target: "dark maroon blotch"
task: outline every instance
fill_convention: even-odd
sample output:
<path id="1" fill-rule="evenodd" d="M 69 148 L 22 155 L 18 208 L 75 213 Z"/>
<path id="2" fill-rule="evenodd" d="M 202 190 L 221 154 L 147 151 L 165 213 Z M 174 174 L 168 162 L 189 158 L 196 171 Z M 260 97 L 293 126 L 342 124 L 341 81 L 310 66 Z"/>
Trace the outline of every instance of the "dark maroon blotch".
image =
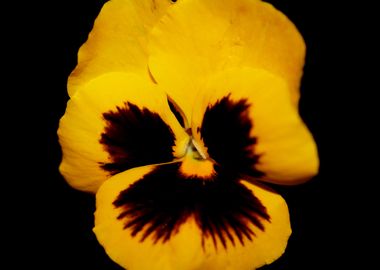
<path id="1" fill-rule="evenodd" d="M 111 162 L 99 164 L 103 169 L 113 174 L 135 167 L 152 164 L 167 162 L 173 160 L 173 147 L 175 144 L 175 137 L 171 129 L 162 119 L 157 113 L 152 112 L 146 108 L 141 109 L 128 101 L 123 107 L 117 107 L 115 111 L 110 111 L 103 114 L 106 125 L 104 131 L 101 135 L 100 142 L 109 154 Z"/>
<path id="2" fill-rule="evenodd" d="M 257 169 L 253 166 L 258 163 L 259 155 L 254 153 L 254 146 L 257 142 L 257 138 L 250 135 L 251 129 L 253 128 L 252 119 L 249 118 L 249 107 L 251 106 L 245 98 L 238 101 L 232 101 L 228 95 L 207 108 L 203 120 L 200 130 L 201 136 L 208 150 L 208 154 L 221 166 L 225 169 L 243 174 L 246 174 L 255 177 L 259 177 L 265 174 Z"/>
<path id="3" fill-rule="evenodd" d="M 252 241 L 256 234 L 249 228 L 253 225 L 264 231 L 263 220 L 271 220 L 266 209 L 259 200 L 252 192 L 239 182 L 237 175 L 232 175 L 215 166 L 216 174 L 209 179 L 202 179 L 194 177 L 186 177 L 179 172 L 180 163 L 160 165 L 151 172 L 125 190 L 121 192 L 113 204 L 117 208 L 123 209 L 117 218 L 125 222 L 124 228 L 131 230 L 132 236 L 139 236 L 142 242 L 149 236 L 153 236 L 154 243 L 167 241 L 180 230 L 181 225 L 192 215 L 202 232 L 202 245 L 206 238 L 212 238 L 216 249 L 219 242 L 226 249 L 228 242 L 235 246 L 237 239 L 242 246 L 246 240 Z"/>

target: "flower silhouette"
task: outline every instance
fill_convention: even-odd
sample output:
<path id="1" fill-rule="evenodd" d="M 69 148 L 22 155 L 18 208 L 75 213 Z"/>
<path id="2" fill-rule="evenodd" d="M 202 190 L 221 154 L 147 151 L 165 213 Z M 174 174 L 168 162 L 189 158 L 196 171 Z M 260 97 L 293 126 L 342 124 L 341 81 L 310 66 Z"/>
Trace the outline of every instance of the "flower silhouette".
<path id="1" fill-rule="evenodd" d="M 127 269 L 254 269 L 274 261 L 284 252 L 291 230 L 287 205 L 281 196 L 261 183 L 266 182 L 288 185 L 305 182 L 318 172 L 318 156 L 314 141 L 298 113 L 299 87 L 304 62 L 305 46 L 302 38 L 293 24 L 282 14 L 269 4 L 256 0 L 112 0 L 104 5 L 86 42 L 79 51 L 77 66 L 69 77 L 68 86 L 70 97 L 65 115 L 61 119 L 58 132 L 63 155 L 60 171 L 70 185 L 80 190 L 96 193 L 95 234 L 109 256 L 117 263 Z"/>

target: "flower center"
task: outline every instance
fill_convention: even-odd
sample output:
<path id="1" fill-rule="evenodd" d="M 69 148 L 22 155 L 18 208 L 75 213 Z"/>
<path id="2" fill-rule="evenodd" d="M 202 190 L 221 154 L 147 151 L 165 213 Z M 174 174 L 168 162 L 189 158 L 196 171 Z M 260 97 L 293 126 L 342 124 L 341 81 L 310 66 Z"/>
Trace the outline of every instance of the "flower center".
<path id="1" fill-rule="evenodd" d="M 208 159 L 208 155 L 207 154 L 196 141 L 192 137 L 187 147 L 187 154 L 191 155 L 194 159 L 199 160 L 206 160 Z"/>
<path id="2" fill-rule="evenodd" d="M 179 171 L 183 176 L 190 177 L 195 177 L 203 179 L 212 179 L 215 174 L 214 166 L 214 162 L 209 158 L 207 154 L 194 139 L 190 139 L 190 140 L 187 146 L 186 153 L 180 166 Z"/>

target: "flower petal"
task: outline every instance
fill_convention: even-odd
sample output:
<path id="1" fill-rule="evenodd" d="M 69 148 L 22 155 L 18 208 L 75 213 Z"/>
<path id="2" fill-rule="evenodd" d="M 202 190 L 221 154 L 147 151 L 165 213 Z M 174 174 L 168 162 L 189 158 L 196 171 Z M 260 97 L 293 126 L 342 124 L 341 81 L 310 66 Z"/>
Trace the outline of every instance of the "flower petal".
<path id="1" fill-rule="evenodd" d="M 140 270 L 144 269 L 157 270 L 228 269 L 233 270 L 251 270 L 274 261 L 284 252 L 291 231 L 287 206 L 284 200 L 278 195 L 271 191 L 231 176 L 218 175 L 208 179 L 185 176 L 179 173 L 180 163 L 173 163 L 164 165 L 149 166 L 132 169 L 113 177 L 102 185 L 97 194 L 97 209 L 95 213 L 95 226 L 94 231 L 98 240 L 112 259 L 123 267 L 130 270 Z"/>
<path id="2" fill-rule="evenodd" d="M 296 108 L 292 104 L 287 85 L 283 79 L 264 70 L 248 68 L 227 70 L 211 77 L 205 85 L 194 110 L 192 129 L 194 138 L 209 156 L 222 166 L 259 179 L 281 184 L 295 184 L 309 179 L 317 173 L 319 164 L 317 150 L 314 140 L 299 115 Z"/>
<path id="3" fill-rule="evenodd" d="M 148 76 L 147 63 L 147 36 L 152 27 L 171 5 L 173 2 L 169 0 L 113 0 L 105 3 L 95 22 L 92 30 L 86 42 L 80 49 L 78 56 L 78 65 L 72 73 L 68 81 L 68 92 L 71 97 L 81 85 L 94 78 L 105 73 L 114 71 L 133 72 L 140 73 Z"/>
<path id="4" fill-rule="evenodd" d="M 247 66 L 264 69 L 283 78 L 288 85 L 292 102 L 297 105 L 299 97 L 299 84 L 304 63 L 305 47 L 304 41 L 294 25 L 280 12 L 267 3 L 255 0 L 194 0 L 190 1 L 180 1 L 167 12 L 153 30 L 149 40 L 149 67 L 156 81 L 163 86 L 166 90 L 185 112 L 190 117 L 195 95 L 198 88 L 197 82 L 202 78 L 216 71 L 232 67 Z"/>
<path id="5" fill-rule="evenodd" d="M 149 81 L 133 74 L 121 73 L 108 73 L 93 80 L 81 88 L 79 92 L 69 101 L 65 115 L 61 119 L 58 134 L 63 153 L 63 159 L 59 169 L 71 186 L 81 190 L 95 192 L 104 180 L 112 175 L 130 168 L 138 166 L 172 161 L 175 157 L 179 157 L 184 155 L 188 140 L 188 136 L 176 119 L 169 107 L 166 94 Z"/>

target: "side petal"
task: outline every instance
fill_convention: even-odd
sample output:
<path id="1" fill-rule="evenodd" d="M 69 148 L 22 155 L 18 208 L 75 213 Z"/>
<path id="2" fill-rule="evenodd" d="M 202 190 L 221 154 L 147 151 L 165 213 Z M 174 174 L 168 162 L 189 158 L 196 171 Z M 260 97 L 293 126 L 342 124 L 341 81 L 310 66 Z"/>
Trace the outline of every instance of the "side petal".
<path id="1" fill-rule="evenodd" d="M 88 39 L 80 49 L 78 55 L 78 65 L 69 77 L 68 84 L 68 92 L 71 97 L 81 85 L 96 77 L 105 73 L 118 71 L 140 73 L 148 77 L 147 62 L 147 36 L 152 27 L 171 5 L 173 2 L 169 0 L 113 0 L 105 3 L 95 22 Z"/>
<path id="2" fill-rule="evenodd" d="M 284 15 L 269 4 L 258 0 L 194 0 L 190 1 L 180 1 L 164 15 L 150 35 L 149 44 L 150 53 L 149 60 L 149 67 L 156 81 L 163 86 L 189 116 L 193 103 L 198 81 L 203 77 L 226 68 L 245 66 L 264 69 L 282 78 L 287 84 L 293 104 L 297 105 L 299 97 L 299 85 L 304 62 L 305 46 L 303 39 L 291 21 Z"/>
<path id="3" fill-rule="evenodd" d="M 249 68 L 240 68 L 222 72 L 212 77 L 205 85 L 194 110 L 192 128 L 194 139 L 209 156 L 222 166 L 249 176 L 258 178 L 267 181 L 280 184 L 296 184 L 308 180 L 318 172 L 319 163 L 316 145 L 310 133 L 300 117 L 296 109 L 292 104 L 287 85 L 283 79 L 266 71 Z"/>
<path id="4" fill-rule="evenodd" d="M 104 180 L 115 174 L 133 167 L 171 161 L 176 157 L 182 156 L 185 152 L 188 136 L 176 119 L 169 107 L 166 94 L 158 89 L 156 85 L 136 75 L 124 73 L 109 73 L 99 77 L 85 85 L 80 90 L 68 103 L 66 111 L 60 122 L 58 133 L 63 153 L 63 159 L 59 169 L 70 185 L 81 190 L 95 192 Z"/>
<path id="5" fill-rule="evenodd" d="M 107 253 L 116 263 L 129 270 L 141 270 L 145 269 L 156 270 L 193 270 L 198 269 L 217 270 L 221 269 L 238 270 L 251 270 L 272 262 L 284 253 L 291 232 L 287 205 L 280 195 L 261 187 L 229 176 L 218 175 L 208 179 L 184 176 L 178 173 L 180 162 L 164 165 L 135 168 L 115 176 L 103 184 L 96 195 L 97 203 L 94 232 Z"/>

